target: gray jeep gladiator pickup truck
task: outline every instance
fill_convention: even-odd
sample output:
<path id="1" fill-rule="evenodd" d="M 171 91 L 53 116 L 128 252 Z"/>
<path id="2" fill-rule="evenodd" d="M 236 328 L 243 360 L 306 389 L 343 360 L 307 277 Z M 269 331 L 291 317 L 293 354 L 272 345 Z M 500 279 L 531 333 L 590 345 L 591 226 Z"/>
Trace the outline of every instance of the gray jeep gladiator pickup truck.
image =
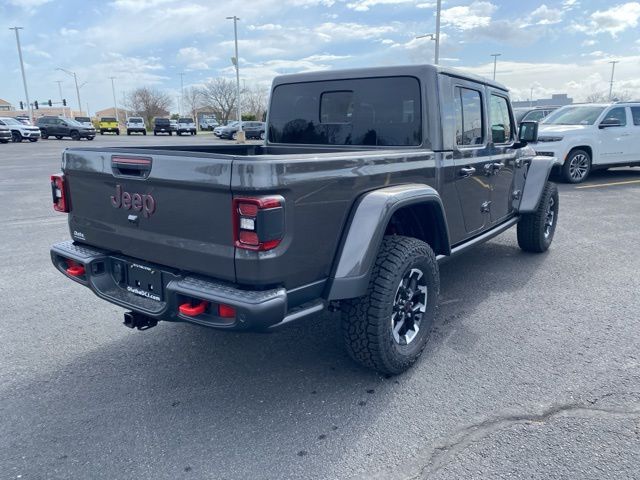
<path id="1" fill-rule="evenodd" d="M 51 259 L 58 270 L 107 301 L 126 308 L 124 325 L 145 330 L 161 321 L 184 321 L 221 329 L 273 329 L 330 308 L 340 308 L 346 349 L 357 362 L 385 373 L 398 374 L 415 362 L 425 345 L 435 313 L 439 289 L 439 263 L 516 225 L 519 247 L 530 252 L 545 252 L 554 237 L 559 208 L 557 188 L 547 180 L 554 158 L 537 157 L 526 143 L 537 139 L 537 123 L 524 122 L 518 133 L 507 89 L 500 84 L 448 68 L 420 65 L 284 75 L 274 79 L 264 145 L 72 148 L 62 152 L 62 173 L 51 176 L 54 209 L 67 213 L 72 240 L 52 246 Z"/>

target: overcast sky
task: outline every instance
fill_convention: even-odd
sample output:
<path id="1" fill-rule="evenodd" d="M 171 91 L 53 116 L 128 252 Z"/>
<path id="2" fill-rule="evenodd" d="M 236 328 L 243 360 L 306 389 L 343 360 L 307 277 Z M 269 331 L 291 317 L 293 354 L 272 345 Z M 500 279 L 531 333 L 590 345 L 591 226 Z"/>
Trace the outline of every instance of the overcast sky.
<path id="1" fill-rule="evenodd" d="M 241 76 L 248 84 L 259 83 L 269 84 L 274 75 L 311 70 L 433 62 L 433 42 L 427 39 L 415 40 L 414 36 L 435 31 L 435 0 L 231 0 L 219 1 L 163 0 L 0 0 L 0 97 L 15 104 L 24 98 L 14 34 L 8 27 L 22 25 L 21 37 L 31 100 L 59 99 L 57 80 L 63 80 L 63 94 L 75 108 L 77 102 L 72 79 L 54 69 L 59 66 L 77 72 L 80 83 L 88 82 L 80 89 L 84 110 L 88 101 L 92 112 L 112 106 L 110 76 L 115 76 L 118 102 L 124 92 L 137 86 L 152 85 L 167 91 L 177 100 L 180 84 L 179 72 L 185 72 L 184 85 L 199 84 L 215 76 L 234 76 L 230 58 L 233 54 L 233 23 L 224 17 L 235 14 L 240 17 L 239 27 Z M 614 90 L 628 91 L 640 98 L 640 1 L 597 0 L 493 0 L 489 1 L 443 0 L 441 63 L 489 76 L 493 67 L 490 53 L 500 53 L 497 78 L 511 89 L 514 99 L 527 99 L 533 85 L 535 98 L 565 92 L 579 101 L 593 91 L 607 91 L 611 69 L 610 60 L 617 60 Z"/>

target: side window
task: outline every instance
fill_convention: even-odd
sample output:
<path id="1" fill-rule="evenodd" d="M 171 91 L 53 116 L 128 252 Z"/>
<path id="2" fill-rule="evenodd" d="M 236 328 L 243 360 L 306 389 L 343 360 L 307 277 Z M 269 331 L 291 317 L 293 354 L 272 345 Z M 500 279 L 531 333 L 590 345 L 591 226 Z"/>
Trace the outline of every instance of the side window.
<path id="1" fill-rule="evenodd" d="M 1 119 L 0 121 L 0 125 L 5 125 L 5 124 Z"/>
<path id="2" fill-rule="evenodd" d="M 490 108 L 491 130 L 493 143 L 498 144 L 503 144 L 511 141 L 513 129 L 509 112 L 508 104 L 506 98 L 496 95 L 491 95 Z"/>
<path id="3" fill-rule="evenodd" d="M 539 121 L 546 116 L 547 112 L 543 110 L 536 110 L 529 112 L 523 119 L 523 121 Z"/>
<path id="4" fill-rule="evenodd" d="M 460 146 L 479 145 L 483 144 L 484 139 L 483 137 L 482 104 L 481 95 L 479 91 L 469 89 L 456 86 L 454 96 L 454 104 L 456 128 L 455 134 L 456 138 L 456 144 Z"/>
<path id="5" fill-rule="evenodd" d="M 612 119 L 617 120 L 622 126 L 626 126 L 627 123 L 626 118 L 626 112 L 624 107 L 615 107 L 608 112 L 605 116 L 605 120 Z"/>
<path id="6" fill-rule="evenodd" d="M 630 107 L 633 120 L 633 124 L 636 126 L 640 126 L 640 107 Z"/>

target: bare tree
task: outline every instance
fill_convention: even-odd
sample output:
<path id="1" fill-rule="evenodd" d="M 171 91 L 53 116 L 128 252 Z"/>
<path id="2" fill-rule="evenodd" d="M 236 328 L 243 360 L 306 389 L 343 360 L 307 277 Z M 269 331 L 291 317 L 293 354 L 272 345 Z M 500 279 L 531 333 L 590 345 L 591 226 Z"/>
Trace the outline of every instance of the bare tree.
<path id="1" fill-rule="evenodd" d="M 183 103 L 187 108 L 193 119 L 197 122 L 197 112 L 199 108 L 203 106 L 203 96 L 202 91 L 199 87 L 191 87 L 185 89 L 184 94 Z"/>
<path id="2" fill-rule="evenodd" d="M 262 120 L 264 114 L 265 114 L 267 107 L 269 92 L 267 88 L 259 86 L 255 86 L 250 88 L 246 88 L 241 95 L 243 116 L 245 113 L 252 116 L 257 120 Z"/>
<path id="3" fill-rule="evenodd" d="M 125 106 L 136 114 L 143 117 L 148 125 L 150 126 L 155 116 L 166 116 L 173 102 L 169 95 L 157 89 L 149 87 L 141 87 L 129 92 L 125 99 Z"/>
<path id="4" fill-rule="evenodd" d="M 231 80 L 223 78 L 217 78 L 207 82 L 201 90 L 202 100 L 204 105 L 211 108 L 215 113 L 219 122 L 226 123 L 233 116 L 236 108 L 236 84 Z"/>
<path id="5" fill-rule="evenodd" d="M 601 91 L 599 92 L 593 92 L 586 96 L 586 102 L 591 103 L 606 103 L 610 101 L 608 92 Z M 618 101 L 628 101 L 632 100 L 633 96 L 629 91 L 623 91 L 621 92 L 613 92 L 611 96 L 611 100 Z"/>

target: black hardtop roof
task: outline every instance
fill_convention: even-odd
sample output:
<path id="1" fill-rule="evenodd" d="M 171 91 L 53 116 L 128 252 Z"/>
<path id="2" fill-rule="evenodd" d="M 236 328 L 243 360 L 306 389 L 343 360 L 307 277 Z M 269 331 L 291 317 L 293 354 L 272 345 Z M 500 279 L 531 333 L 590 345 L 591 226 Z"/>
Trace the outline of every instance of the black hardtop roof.
<path id="1" fill-rule="evenodd" d="M 422 64 L 418 65 L 406 65 L 335 70 L 330 70 L 283 75 L 275 77 L 273 81 L 273 86 L 290 83 L 334 80 L 356 78 L 384 77 L 395 76 L 414 76 L 420 78 L 432 74 L 442 74 L 475 82 L 486 85 L 506 91 L 509 91 L 503 84 L 484 77 L 469 73 L 459 69 L 428 64 Z"/>

